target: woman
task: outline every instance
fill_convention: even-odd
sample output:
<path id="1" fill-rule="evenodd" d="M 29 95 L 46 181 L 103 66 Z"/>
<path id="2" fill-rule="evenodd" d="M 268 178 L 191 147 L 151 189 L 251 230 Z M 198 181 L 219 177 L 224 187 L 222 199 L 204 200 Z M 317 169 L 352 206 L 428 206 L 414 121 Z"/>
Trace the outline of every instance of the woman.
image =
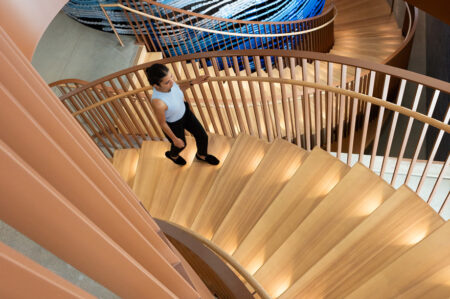
<path id="1" fill-rule="evenodd" d="M 215 157 L 207 153 L 208 141 L 208 137 L 203 127 L 189 108 L 189 106 L 184 100 L 183 91 L 193 85 L 207 81 L 208 77 L 203 76 L 178 85 L 174 80 L 168 68 L 161 64 L 155 64 L 145 70 L 149 82 L 153 87 L 153 93 L 151 103 L 156 115 L 158 121 L 165 135 L 169 140 L 171 144 L 171 149 L 165 153 L 166 157 L 179 165 L 185 165 L 187 161 L 178 154 L 185 148 L 186 142 L 184 129 L 188 131 L 195 137 L 197 148 L 196 158 L 213 165 L 217 165 L 220 161 Z"/>

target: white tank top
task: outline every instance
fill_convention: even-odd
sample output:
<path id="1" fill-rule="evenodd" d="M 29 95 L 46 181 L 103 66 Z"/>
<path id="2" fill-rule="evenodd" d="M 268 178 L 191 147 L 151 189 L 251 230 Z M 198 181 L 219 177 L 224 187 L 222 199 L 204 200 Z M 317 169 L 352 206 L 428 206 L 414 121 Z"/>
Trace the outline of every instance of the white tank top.
<path id="1" fill-rule="evenodd" d="M 174 82 L 173 86 L 169 92 L 160 92 L 154 88 L 153 91 L 152 99 L 158 99 L 162 101 L 166 104 L 168 108 L 165 112 L 166 122 L 174 122 L 180 120 L 183 116 L 185 112 L 186 108 L 184 102 L 184 97 L 183 93 L 177 84 Z"/>

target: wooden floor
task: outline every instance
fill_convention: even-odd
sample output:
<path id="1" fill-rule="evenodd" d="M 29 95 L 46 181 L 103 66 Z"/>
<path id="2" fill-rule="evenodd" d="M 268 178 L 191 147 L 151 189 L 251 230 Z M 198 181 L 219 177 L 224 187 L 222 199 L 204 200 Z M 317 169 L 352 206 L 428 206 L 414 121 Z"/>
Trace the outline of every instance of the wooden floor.
<path id="1" fill-rule="evenodd" d="M 395 297 L 416 298 L 448 298 L 450 292 L 448 287 L 450 262 L 450 224 L 446 222 L 408 187 L 403 186 L 396 190 L 362 164 L 356 164 L 351 168 L 318 147 L 308 153 L 280 138 L 270 144 L 242 133 L 236 140 L 218 135 L 209 135 L 209 151 L 220 158 L 221 164 L 212 166 L 194 159 L 196 149 L 194 140 L 189 138 L 182 156 L 189 162 L 181 168 L 163 156 L 170 144 L 160 141 L 145 141 L 141 149 L 115 151 L 113 164 L 132 188 L 152 216 L 181 225 L 210 240 L 229 254 L 251 274 L 271 296 L 282 298 L 391 298 Z"/>

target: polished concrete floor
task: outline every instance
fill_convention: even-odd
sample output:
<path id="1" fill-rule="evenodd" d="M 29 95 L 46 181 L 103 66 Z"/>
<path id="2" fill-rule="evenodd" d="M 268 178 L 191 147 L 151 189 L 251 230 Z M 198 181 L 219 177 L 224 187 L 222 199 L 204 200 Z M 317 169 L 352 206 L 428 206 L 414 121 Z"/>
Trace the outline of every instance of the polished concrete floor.
<path id="1" fill-rule="evenodd" d="M 60 12 L 51 23 L 38 44 L 32 60 L 32 64 L 43 78 L 48 83 L 63 79 L 74 78 L 88 81 L 92 81 L 99 78 L 126 68 L 132 66 L 138 47 L 133 36 L 121 36 L 125 46 L 121 46 L 113 33 L 108 33 L 93 29 L 81 24 Z"/>

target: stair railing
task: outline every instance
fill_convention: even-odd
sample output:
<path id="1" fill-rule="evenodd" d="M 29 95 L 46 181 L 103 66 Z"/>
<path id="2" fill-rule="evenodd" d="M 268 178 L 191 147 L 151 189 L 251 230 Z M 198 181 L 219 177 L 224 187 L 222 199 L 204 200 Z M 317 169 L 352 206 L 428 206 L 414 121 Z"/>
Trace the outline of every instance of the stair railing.
<path id="1" fill-rule="evenodd" d="M 302 50 L 320 52 L 328 52 L 334 44 L 334 22 L 337 12 L 333 4 L 325 12 L 318 16 L 302 20 L 282 22 L 263 22 L 238 20 L 219 18 L 200 14 L 180 9 L 153 1 L 147 0 L 138 2 L 125 0 L 118 4 L 101 4 L 102 9 L 109 21 L 105 8 L 114 7 L 122 8 L 135 34 L 137 41 L 144 44 L 148 51 L 162 52 L 164 57 L 168 57 L 210 51 L 217 51 L 239 49 L 254 49 L 258 48 L 275 49 Z M 110 23 L 120 42 L 119 37 L 112 23 Z"/>
<path id="2" fill-rule="evenodd" d="M 425 199 L 431 201 L 446 173 L 448 166 L 448 150 L 441 141 L 449 136 L 448 107 L 445 116 L 436 117 L 435 107 L 450 94 L 450 83 L 388 66 L 320 53 L 263 50 L 199 53 L 186 56 L 169 58 L 158 61 L 167 65 L 178 82 L 205 74 L 212 77 L 208 82 L 193 87 L 185 92 L 185 97 L 208 132 L 235 137 L 242 132 L 270 141 L 280 137 L 309 150 L 318 145 L 352 165 L 357 162 L 363 163 L 395 186 L 406 182 Z M 139 147 L 144 140 L 160 140 L 164 137 L 150 106 L 151 90 L 142 71 L 153 63 L 148 63 L 130 68 L 90 83 L 61 97 L 62 101 L 99 145 L 106 155 L 111 156 L 115 149 Z M 437 181 L 431 191 L 422 188 L 430 170 Z M 379 98 L 374 96 L 376 77 L 384 83 Z M 433 202 L 441 212 L 445 204 L 440 197 Z M 393 80 L 400 80 L 398 89 L 390 92 Z M 252 60 L 257 71 L 252 73 L 249 66 Z M 397 148 L 392 148 L 395 142 L 401 145 Z M 301 61 L 301 68 L 295 61 Z M 219 62 L 224 70 L 219 70 Z M 416 172 L 420 173 L 418 182 Z"/>

